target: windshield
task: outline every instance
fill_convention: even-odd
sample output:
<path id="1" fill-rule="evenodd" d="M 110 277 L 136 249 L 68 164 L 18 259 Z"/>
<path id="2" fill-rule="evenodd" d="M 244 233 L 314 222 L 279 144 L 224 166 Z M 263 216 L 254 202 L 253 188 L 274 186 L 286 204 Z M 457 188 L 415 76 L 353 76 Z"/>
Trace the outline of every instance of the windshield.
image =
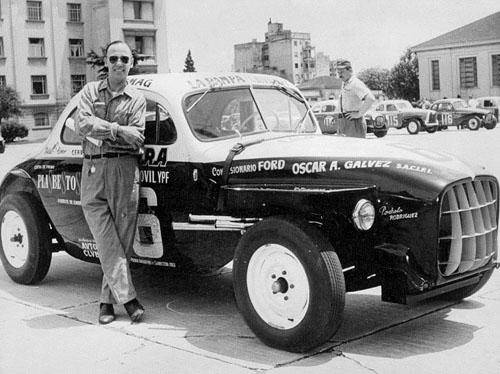
<path id="1" fill-rule="evenodd" d="M 469 108 L 469 105 L 464 101 L 457 101 L 453 103 L 454 108 L 457 110 L 467 108 Z"/>
<path id="2" fill-rule="evenodd" d="M 299 100 L 300 96 L 290 95 L 286 91 L 273 88 L 259 88 L 251 90 L 245 87 L 245 89 L 217 90 L 197 94 L 187 97 L 184 104 L 186 111 L 187 120 L 194 134 L 201 140 L 240 136 L 262 132 L 305 132 L 312 133 L 317 131 L 307 104 Z"/>

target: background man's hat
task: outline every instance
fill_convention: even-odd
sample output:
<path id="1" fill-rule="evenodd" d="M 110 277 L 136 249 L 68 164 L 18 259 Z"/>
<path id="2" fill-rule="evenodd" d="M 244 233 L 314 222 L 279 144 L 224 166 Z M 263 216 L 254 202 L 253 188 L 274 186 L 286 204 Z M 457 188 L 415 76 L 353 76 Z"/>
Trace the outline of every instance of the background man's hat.
<path id="1" fill-rule="evenodd" d="M 352 69 L 351 62 L 347 60 L 339 60 L 336 65 L 337 69 Z"/>

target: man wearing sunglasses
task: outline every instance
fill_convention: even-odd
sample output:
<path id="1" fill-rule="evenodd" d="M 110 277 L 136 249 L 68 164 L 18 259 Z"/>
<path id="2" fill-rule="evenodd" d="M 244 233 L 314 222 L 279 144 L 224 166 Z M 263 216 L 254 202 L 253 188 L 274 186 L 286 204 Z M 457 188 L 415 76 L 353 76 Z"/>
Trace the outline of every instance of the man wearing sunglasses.
<path id="1" fill-rule="evenodd" d="M 95 82 L 89 82 L 82 90 L 78 108 L 79 112 L 76 127 L 83 137 L 82 146 L 84 157 L 81 186 L 81 203 L 86 220 L 94 238 L 104 276 L 101 290 L 99 316 L 99 323 L 106 324 L 115 320 L 114 304 L 123 304 L 132 322 L 138 322 L 144 314 L 144 309 L 138 300 L 132 280 L 129 264 L 132 253 L 136 227 L 139 196 L 139 160 L 143 153 L 146 101 L 142 94 L 126 82 L 133 61 L 131 50 L 123 41 L 114 41 L 107 46 L 105 61 L 108 72 L 107 79 Z"/>

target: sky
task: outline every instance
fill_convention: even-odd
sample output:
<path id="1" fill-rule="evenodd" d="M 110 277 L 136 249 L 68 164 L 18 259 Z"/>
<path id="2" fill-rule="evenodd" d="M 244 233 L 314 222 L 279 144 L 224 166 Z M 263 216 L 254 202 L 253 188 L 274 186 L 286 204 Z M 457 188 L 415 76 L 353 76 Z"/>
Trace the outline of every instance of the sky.
<path id="1" fill-rule="evenodd" d="M 187 54 L 190 49 L 196 70 L 200 72 L 218 72 L 231 71 L 234 60 L 234 45 L 249 42 L 256 38 L 259 43 L 264 41 L 268 21 L 282 23 L 285 30 L 310 33 L 311 43 L 316 49 L 316 53 L 321 52 L 329 56 L 331 60 L 342 58 L 350 60 L 356 73 L 368 68 L 392 68 L 408 48 L 500 11 L 500 0 L 290 0 L 165 0 L 167 10 L 169 63 L 171 72 L 182 72 Z"/>

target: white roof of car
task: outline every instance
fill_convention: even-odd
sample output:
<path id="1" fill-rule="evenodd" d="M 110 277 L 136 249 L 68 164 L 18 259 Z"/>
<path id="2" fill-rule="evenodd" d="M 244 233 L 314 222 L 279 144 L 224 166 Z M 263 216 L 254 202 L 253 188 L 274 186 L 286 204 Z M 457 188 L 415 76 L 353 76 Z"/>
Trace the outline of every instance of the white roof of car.
<path id="1" fill-rule="evenodd" d="M 180 98 L 189 93 L 204 91 L 211 88 L 228 87 L 233 87 L 266 86 L 270 87 L 277 86 L 296 88 L 292 83 L 282 78 L 271 75 L 239 73 L 230 72 L 228 73 L 183 73 L 153 74 L 133 75 L 128 77 L 128 82 L 137 88 L 154 91 L 164 94 L 168 98 Z"/>

